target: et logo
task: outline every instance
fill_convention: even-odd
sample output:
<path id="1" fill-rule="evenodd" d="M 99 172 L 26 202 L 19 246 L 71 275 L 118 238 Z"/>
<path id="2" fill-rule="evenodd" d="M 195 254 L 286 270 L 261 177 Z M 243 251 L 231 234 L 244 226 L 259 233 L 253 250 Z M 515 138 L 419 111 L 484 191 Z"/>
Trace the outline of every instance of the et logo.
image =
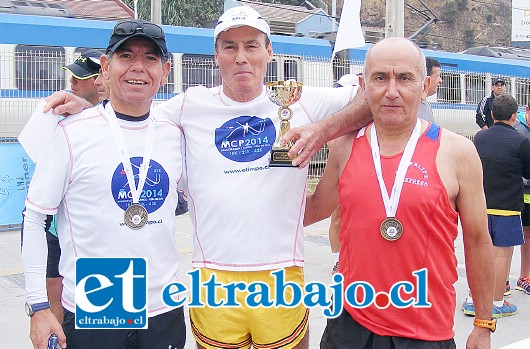
<path id="1" fill-rule="evenodd" d="M 76 328 L 81 329 L 85 328 L 96 329 L 134 329 L 147 328 L 147 262 L 145 258 L 76 258 L 75 314 Z"/>

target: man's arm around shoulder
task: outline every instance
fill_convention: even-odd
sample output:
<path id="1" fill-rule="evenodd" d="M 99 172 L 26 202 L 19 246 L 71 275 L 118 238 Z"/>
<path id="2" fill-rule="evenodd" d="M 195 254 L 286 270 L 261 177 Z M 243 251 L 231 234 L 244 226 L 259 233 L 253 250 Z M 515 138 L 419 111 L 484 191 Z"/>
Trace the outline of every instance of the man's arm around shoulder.
<path id="1" fill-rule="evenodd" d="M 91 103 L 84 99 L 76 96 L 63 90 L 54 93 L 50 96 L 46 98 L 47 103 L 44 107 L 43 112 L 45 113 L 53 109 L 53 113 L 59 115 L 65 116 L 79 113 L 85 109 L 92 107 Z"/>
<path id="2" fill-rule="evenodd" d="M 325 143 L 340 136 L 361 128 L 373 120 L 364 92 L 359 88 L 353 100 L 345 107 L 341 110 L 318 122 L 291 129 L 282 139 L 282 143 L 286 144 L 291 140 L 295 142 L 289 153 L 289 157 L 294 158 L 293 165 L 303 167 L 309 164 L 312 157 L 317 151 L 323 147 Z"/>

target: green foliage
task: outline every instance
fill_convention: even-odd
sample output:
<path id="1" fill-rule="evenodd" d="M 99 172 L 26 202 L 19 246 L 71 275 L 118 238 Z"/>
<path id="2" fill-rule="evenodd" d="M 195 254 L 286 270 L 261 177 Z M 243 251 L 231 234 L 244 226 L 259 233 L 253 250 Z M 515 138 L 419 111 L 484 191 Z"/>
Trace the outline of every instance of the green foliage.
<path id="1" fill-rule="evenodd" d="M 162 0 L 162 24 L 195 27 L 201 27 L 205 22 L 217 20 L 223 9 L 223 0 L 211 0 L 207 1 L 187 0 Z M 151 0 L 138 0 L 138 18 L 149 20 L 151 15 Z M 132 0 L 123 0 L 127 5 L 134 9 L 134 4 Z"/>
<path id="2" fill-rule="evenodd" d="M 194 27 L 201 27 L 205 22 L 212 21 L 216 21 L 223 10 L 223 1 L 221 0 L 202 1 L 192 0 L 163 0 L 162 23 L 174 25 Z"/>
<path id="3" fill-rule="evenodd" d="M 150 19 L 150 0 L 140 0 L 137 2 L 138 18 L 143 19 Z M 133 0 L 123 0 L 124 3 L 132 9 L 134 10 L 134 4 Z"/>
<path id="4" fill-rule="evenodd" d="M 203 27 L 205 22 L 216 21 L 223 11 L 224 0 L 205 0 L 201 1 L 193 0 L 162 0 L 162 24 L 193 27 Z M 151 15 L 151 0 L 138 0 L 138 18 L 149 20 Z M 263 0 L 264 3 L 277 3 L 291 5 L 300 5 L 304 0 Z M 131 9 L 135 9 L 133 0 L 123 0 Z"/>

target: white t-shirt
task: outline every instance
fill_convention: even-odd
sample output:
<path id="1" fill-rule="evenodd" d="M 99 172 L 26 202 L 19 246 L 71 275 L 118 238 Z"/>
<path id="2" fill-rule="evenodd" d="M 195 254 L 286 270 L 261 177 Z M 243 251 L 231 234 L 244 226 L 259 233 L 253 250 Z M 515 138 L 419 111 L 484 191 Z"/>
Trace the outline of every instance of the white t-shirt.
<path id="1" fill-rule="evenodd" d="M 124 211 L 132 201 L 126 175 L 124 171 L 121 158 L 103 107 L 100 105 L 64 119 L 59 123 L 51 142 L 38 160 L 26 201 L 26 209 L 49 215 L 57 214 L 57 227 L 61 250 L 59 272 L 64 276 L 62 302 L 67 311 L 75 312 L 75 257 L 144 257 L 148 259 L 148 316 L 154 316 L 172 310 L 162 303 L 161 293 L 164 286 L 178 279 L 179 254 L 174 237 L 175 227 L 174 211 L 177 204 L 177 182 L 182 178 L 183 160 L 182 156 L 183 142 L 180 127 L 166 119 L 161 120 L 153 114 L 154 142 L 150 165 L 140 201 L 148 212 L 148 224 L 139 230 L 129 229 L 124 222 Z M 150 118 L 143 121 L 132 121 L 118 120 L 133 167 L 133 174 L 137 177 L 144 153 L 145 139 Z M 44 286 L 30 276 L 30 289 L 41 295 Z M 36 234 L 25 233 L 24 242 L 28 239 L 43 239 Z M 25 258 L 39 258 L 39 256 L 26 255 Z M 45 272 L 45 261 L 39 272 Z"/>
<path id="2" fill-rule="evenodd" d="M 235 102 L 222 93 L 222 86 L 208 89 L 201 86 L 188 89 L 186 93 L 177 96 L 157 107 L 157 111 L 181 125 L 186 139 L 186 175 L 188 183 L 188 201 L 191 219 L 194 225 L 194 248 L 192 266 L 235 271 L 266 270 L 291 266 L 303 266 L 303 219 L 305 204 L 306 181 L 308 169 L 288 168 L 269 168 L 270 150 L 279 129 L 278 106 L 269 100 L 264 89 L 261 95 L 247 103 Z M 290 121 L 291 128 L 317 121 L 344 107 L 355 95 L 356 89 L 313 88 L 304 86 L 300 101 L 291 106 L 294 115 Z"/>

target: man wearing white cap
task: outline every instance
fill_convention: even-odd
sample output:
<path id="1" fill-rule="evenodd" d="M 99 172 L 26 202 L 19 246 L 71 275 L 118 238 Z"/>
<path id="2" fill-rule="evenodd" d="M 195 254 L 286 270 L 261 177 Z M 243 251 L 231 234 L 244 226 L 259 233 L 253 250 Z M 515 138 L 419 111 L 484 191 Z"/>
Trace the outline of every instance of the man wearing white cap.
<path id="1" fill-rule="evenodd" d="M 216 281 L 226 284 L 233 282 L 263 282 L 274 288 L 271 272 L 280 270 L 285 272 L 286 281 L 303 286 L 304 245 L 302 224 L 304 211 L 307 169 L 287 168 L 269 168 L 269 152 L 279 129 L 278 107 L 268 99 L 263 81 L 273 54 L 269 26 L 259 13 L 247 5 L 228 9 L 220 18 L 214 31 L 215 57 L 222 79 L 222 85 L 214 88 L 194 87 L 158 107 L 159 112 L 174 120 L 179 120 L 186 138 L 186 154 L 189 208 L 195 228 L 193 266 L 200 269 L 203 283 L 215 275 Z M 209 348 L 279 348 L 308 348 L 308 310 L 304 307 L 248 307 L 246 300 L 247 292 L 237 292 L 241 307 L 214 307 L 190 308 L 192 330 L 200 347 Z M 317 121 L 349 104 L 355 95 L 356 88 L 313 88 L 304 86 L 300 100 L 291 106 L 293 113 L 290 124 L 297 127 Z M 214 323 L 212 318 L 223 319 Z M 218 293 L 217 301 L 224 297 Z"/>

